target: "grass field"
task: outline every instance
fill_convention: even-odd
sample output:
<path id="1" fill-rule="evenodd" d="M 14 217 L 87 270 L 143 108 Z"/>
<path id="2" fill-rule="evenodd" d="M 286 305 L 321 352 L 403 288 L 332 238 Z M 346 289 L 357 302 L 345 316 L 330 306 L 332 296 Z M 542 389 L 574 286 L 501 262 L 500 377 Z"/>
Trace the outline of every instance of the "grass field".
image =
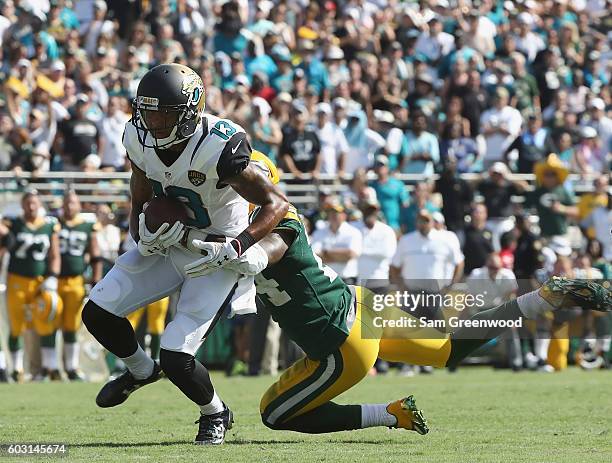
<path id="1" fill-rule="evenodd" d="M 428 418 L 432 431 L 425 437 L 410 432 L 380 428 L 316 436 L 267 430 L 260 422 L 258 411 L 259 398 L 272 378 L 227 378 L 215 374 L 213 379 L 222 397 L 235 412 L 236 424 L 223 447 L 198 447 L 190 443 L 196 431 L 197 410 L 166 380 L 138 391 L 122 406 L 107 410 L 97 409 L 93 400 L 101 384 L 33 384 L 0 386 L 0 442 L 65 442 L 69 444 L 68 461 L 106 461 L 203 461 L 260 462 L 265 461 L 304 462 L 384 461 L 423 462 L 612 462 L 612 374 L 608 372 L 587 373 L 573 369 L 560 374 L 512 373 L 485 369 L 463 368 L 455 376 L 440 370 L 431 376 L 408 378 L 393 376 L 368 378 L 361 384 L 341 397 L 338 402 L 385 402 L 413 392 Z M 41 461 L 39 458 L 10 458 L 10 461 Z"/>

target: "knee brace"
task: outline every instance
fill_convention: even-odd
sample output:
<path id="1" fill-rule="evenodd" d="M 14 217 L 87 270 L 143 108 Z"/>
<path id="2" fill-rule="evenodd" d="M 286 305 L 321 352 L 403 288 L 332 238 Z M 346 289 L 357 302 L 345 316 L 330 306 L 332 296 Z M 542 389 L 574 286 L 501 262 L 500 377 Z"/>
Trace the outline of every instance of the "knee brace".
<path id="1" fill-rule="evenodd" d="M 82 312 L 82 320 L 87 329 L 98 341 L 103 346 L 118 357 L 123 358 L 128 357 L 136 352 L 138 345 L 132 328 L 129 322 L 126 318 L 116 316 L 105 310 L 90 300 L 85 306 Z"/>

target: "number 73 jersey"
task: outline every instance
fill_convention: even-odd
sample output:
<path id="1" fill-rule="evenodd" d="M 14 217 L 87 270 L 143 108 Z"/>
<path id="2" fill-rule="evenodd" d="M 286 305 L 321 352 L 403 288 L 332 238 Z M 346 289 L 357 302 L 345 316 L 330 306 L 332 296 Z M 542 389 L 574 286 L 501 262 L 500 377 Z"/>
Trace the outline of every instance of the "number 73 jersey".
<path id="1" fill-rule="evenodd" d="M 23 218 L 19 217 L 5 221 L 5 224 L 10 228 L 10 232 L 14 237 L 14 243 L 11 247 L 10 251 L 10 258 L 8 272 L 14 274 L 27 277 L 39 277 L 47 274 L 47 260 L 48 254 L 51 244 L 51 238 L 53 234 L 59 231 L 59 223 L 54 217 L 48 216 L 37 218 L 35 222 L 31 223 L 26 223 Z"/>
<path id="2" fill-rule="evenodd" d="M 130 121 L 126 123 L 123 140 L 129 158 L 133 164 L 144 172 L 151 183 L 156 196 L 166 195 L 180 200 L 189 208 L 190 219 L 185 225 L 204 230 L 209 233 L 235 237 L 248 226 L 248 202 L 224 181 L 245 169 L 249 162 L 251 150 L 244 131 L 240 126 L 228 120 L 205 114 L 195 132 L 176 161 L 168 167 L 161 161 L 153 148 L 143 147 L 140 143 L 136 129 Z"/>

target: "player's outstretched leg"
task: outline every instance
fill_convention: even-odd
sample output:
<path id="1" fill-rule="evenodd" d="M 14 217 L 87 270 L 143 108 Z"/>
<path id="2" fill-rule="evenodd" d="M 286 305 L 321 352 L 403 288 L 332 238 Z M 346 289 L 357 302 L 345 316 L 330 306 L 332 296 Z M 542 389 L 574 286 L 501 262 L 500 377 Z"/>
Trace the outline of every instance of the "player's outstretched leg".
<path id="1" fill-rule="evenodd" d="M 227 430 L 231 429 L 233 424 L 233 413 L 220 399 L 214 389 L 207 369 L 191 354 L 172 351 L 162 348 L 160 355 L 160 364 L 165 374 L 186 396 L 200 407 L 200 418 L 195 422 L 199 424 L 198 433 L 194 441 L 195 444 L 210 445 L 218 445 L 223 443 Z"/>
<path id="2" fill-rule="evenodd" d="M 123 360 L 128 369 L 125 373 L 105 384 L 96 397 L 97 405 L 104 408 L 116 406 L 124 402 L 131 393 L 143 386 L 159 380 L 163 375 L 161 369 L 143 350 L 138 344 L 133 330 L 129 321 L 125 318 L 114 315 L 100 307 L 90 300 L 83 309 L 82 318 L 86 327 L 102 346 Z"/>

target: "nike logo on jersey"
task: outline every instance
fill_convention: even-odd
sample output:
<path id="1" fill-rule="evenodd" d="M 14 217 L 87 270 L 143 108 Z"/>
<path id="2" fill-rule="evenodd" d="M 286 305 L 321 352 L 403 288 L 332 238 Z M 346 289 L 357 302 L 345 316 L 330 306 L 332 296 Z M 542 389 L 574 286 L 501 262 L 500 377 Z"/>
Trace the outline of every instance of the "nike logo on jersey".
<path id="1" fill-rule="evenodd" d="M 234 154 L 236 153 L 238 149 L 242 142 L 242 140 L 240 140 L 238 144 L 233 148 L 231 149 L 231 153 Z"/>

